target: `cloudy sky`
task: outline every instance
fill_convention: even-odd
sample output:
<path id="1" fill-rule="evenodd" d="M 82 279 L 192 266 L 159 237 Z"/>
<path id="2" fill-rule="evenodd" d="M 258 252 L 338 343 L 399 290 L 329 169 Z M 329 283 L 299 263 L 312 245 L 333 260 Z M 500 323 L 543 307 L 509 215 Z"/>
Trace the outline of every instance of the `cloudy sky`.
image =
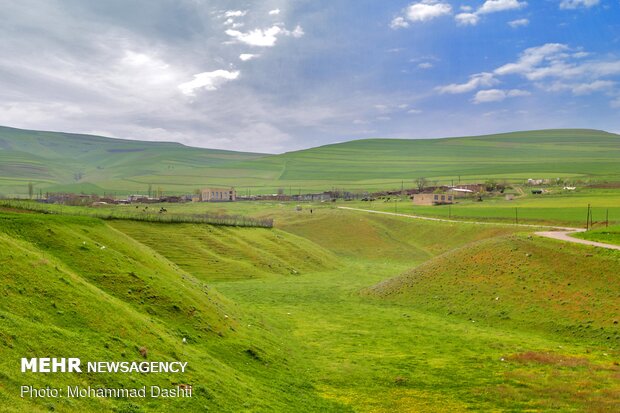
<path id="1" fill-rule="evenodd" d="M 400 1 L 353 0 L 180 1 L 126 0 L 87 1 L 0 0 L 0 126 L 87 133 L 134 139 L 175 141 L 194 146 L 275 153 L 347 140 L 374 137 L 423 138 L 479 134 L 539 128 L 580 127 L 620 132 L 620 0 L 444 0 Z"/>

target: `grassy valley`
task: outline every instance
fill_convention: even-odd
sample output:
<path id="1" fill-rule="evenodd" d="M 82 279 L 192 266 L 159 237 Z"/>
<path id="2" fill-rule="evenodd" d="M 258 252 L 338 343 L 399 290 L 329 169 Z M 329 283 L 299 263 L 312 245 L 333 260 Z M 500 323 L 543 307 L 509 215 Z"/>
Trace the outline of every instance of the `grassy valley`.
<path id="1" fill-rule="evenodd" d="M 302 411 L 306 412 L 613 411 L 620 403 L 620 252 L 536 237 L 536 227 L 511 226 L 518 214 L 519 223 L 582 226 L 590 204 L 597 229 L 578 236 L 617 244 L 618 190 L 580 186 L 568 192 L 558 185 L 537 196 L 521 188 L 510 201 L 498 195 L 447 206 L 413 206 L 404 196 L 372 201 L 191 203 L 78 207 L 3 200 L 0 209 L 0 411 L 231 412 Z M 330 185 L 348 185 L 352 188 L 387 188 L 402 176 L 442 179 L 469 178 L 521 179 L 555 174 L 576 179 L 604 180 L 617 178 L 618 136 L 602 132 L 581 130 L 529 132 L 491 136 L 420 141 L 392 140 L 356 141 L 274 156 L 193 149 L 174 144 L 119 141 L 102 138 L 2 130 L 3 188 L 19 187 L 33 179 L 37 187 L 136 190 L 150 184 L 181 191 L 214 182 L 265 190 L 296 185 L 307 190 L 329 189 Z M 18 367 L 20 358 L 46 356 L 118 361 L 176 360 L 189 362 L 185 374 L 21 374 Z M 19 397 L 19 386 L 26 382 L 38 387 L 75 385 L 109 387 L 194 385 L 193 399 L 32 399 Z M 486 225 L 426 221 L 338 208 L 342 206 L 379 211 L 485 221 Z M 61 175 L 82 164 L 92 167 L 80 178 Z M 221 226 L 205 217 L 236 216 Z M 602 229 L 603 214 L 609 212 L 611 227 Z"/>
<path id="2" fill-rule="evenodd" d="M 253 215 L 274 217 L 277 229 L 220 227 L 201 224 L 151 223 L 4 211 L 1 217 L 3 299 L 0 303 L 1 327 L 0 399 L 3 411 L 79 411 L 365 411 L 572 410 L 607 411 L 620 402 L 618 307 L 618 253 L 538 238 L 511 226 L 481 226 L 428 222 L 328 208 L 296 211 L 293 206 L 255 208 Z M 16 388 L 24 379 L 15 367 L 23 355 L 77 356 L 86 359 L 141 360 L 141 348 L 148 348 L 148 360 L 186 360 L 192 368 L 182 378 L 165 375 L 92 375 L 81 377 L 79 382 L 96 386 L 194 383 L 197 395 L 189 401 L 65 399 L 59 401 L 19 399 Z M 26 378 L 37 385 L 62 385 L 76 380 L 70 375 L 38 376 L 31 374 Z"/>

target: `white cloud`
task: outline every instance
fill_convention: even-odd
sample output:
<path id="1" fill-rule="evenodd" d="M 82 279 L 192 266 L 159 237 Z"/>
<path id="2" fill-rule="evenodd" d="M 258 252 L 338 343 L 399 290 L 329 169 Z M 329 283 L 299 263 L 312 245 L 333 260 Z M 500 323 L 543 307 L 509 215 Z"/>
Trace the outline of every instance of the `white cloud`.
<path id="1" fill-rule="evenodd" d="M 527 6 L 527 2 L 523 1 L 515 0 L 486 0 L 484 4 L 478 9 L 477 14 L 486 14 L 504 11 L 511 10 L 515 10 L 523 8 Z"/>
<path id="2" fill-rule="evenodd" d="M 508 22 L 508 25 L 513 28 L 528 26 L 530 22 L 529 19 L 525 18 L 521 18 L 523 19 L 518 19 Z"/>
<path id="3" fill-rule="evenodd" d="M 434 67 L 434 65 L 432 63 L 428 62 L 423 62 L 419 64 L 418 63 L 418 68 L 423 69 L 430 69 Z"/>
<path id="4" fill-rule="evenodd" d="M 295 38 L 299 38 L 303 36 L 305 33 L 303 29 L 300 25 L 297 25 L 293 31 L 291 32 L 289 32 L 285 30 L 285 34 L 289 35 Z"/>
<path id="5" fill-rule="evenodd" d="M 482 72 L 484 73 L 475 74 L 471 76 L 469 81 L 463 84 L 452 84 L 436 88 L 437 91 L 443 94 L 447 93 L 450 94 L 457 94 L 466 93 L 482 87 L 490 87 L 495 85 L 499 83 L 492 73 Z"/>
<path id="6" fill-rule="evenodd" d="M 560 9 L 575 9 L 583 7 L 584 8 L 589 8 L 599 4 L 601 2 L 598 0 L 562 0 L 560 4 Z"/>
<path id="7" fill-rule="evenodd" d="M 531 93 L 526 91 L 517 89 L 508 90 L 493 89 L 485 90 L 478 91 L 472 100 L 476 104 L 502 101 L 509 97 L 527 96 Z"/>
<path id="8" fill-rule="evenodd" d="M 423 113 L 423 111 L 418 109 L 411 109 L 406 112 L 409 114 L 415 115 Z"/>
<path id="9" fill-rule="evenodd" d="M 602 93 L 615 97 L 620 95 L 618 88 L 620 72 L 620 59 L 606 58 L 595 58 L 589 53 L 580 49 L 572 49 L 565 44 L 549 43 L 540 46 L 528 48 L 523 51 L 515 62 L 505 64 L 497 68 L 491 73 L 481 73 L 472 75 L 467 83 L 461 84 L 453 84 L 436 88 L 441 93 L 465 93 L 478 89 L 487 88 L 477 92 L 472 100 L 476 104 L 503 100 L 509 97 L 529 95 L 531 93 L 519 89 L 505 90 L 490 88 L 499 82 L 499 78 L 506 76 L 519 76 L 531 82 L 530 84 L 546 92 L 569 92 L 576 96 L 581 96 L 596 93 Z"/>
<path id="10" fill-rule="evenodd" d="M 481 14 L 482 15 L 511 10 L 517 10 L 527 6 L 527 2 L 516 0 L 487 0 L 475 11 L 471 11 L 473 10 L 470 6 L 460 8 L 464 13 L 460 13 L 455 16 L 455 20 L 458 25 L 466 26 L 467 25 L 475 26 L 479 23 Z"/>
<path id="11" fill-rule="evenodd" d="M 471 12 L 473 9 L 473 7 L 466 5 L 462 5 L 461 7 L 460 5 L 460 10 L 464 12 Z"/>
<path id="12" fill-rule="evenodd" d="M 246 15 L 247 14 L 247 10 L 242 11 L 240 10 L 229 10 L 224 13 L 224 17 L 228 18 L 233 17 L 242 17 Z"/>
<path id="13" fill-rule="evenodd" d="M 496 69 L 494 73 L 498 75 L 518 74 L 522 74 L 527 76 L 531 76 L 537 66 L 546 61 L 553 61 L 558 62 L 560 59 L 569 49 L 567 45 L 555 43 L 549 43 L 541 46 L 529 48 L 522 52 L 518 61 L 513 63 L 506 64 Z"/>
<path id="14" fill-rule="evenodd" d="M 546 90 L 554 92 L 563 91 L 569 91 L 575 95 L 586 95 L 602 91 L 610 91 L 616 86 L 617 82 L 608 80 L 596 80 L 596 81 L 581 83 L 569 83 L 557 82 L 548 87 L 541 85 L 540 86 Z"/>
<path id="15" fill-rule="evenodd" d="M 469 13 L 460 13 L 455 16 L 455 19 L 458 25 L 475 25 L 478 23 L 480 18 L 477 14 L 467 12 Z"/>
<path id="16" fill-rule="evenodd" d="M 302 37 L 304 33 L 303 29 L 298 24 L 292 32 L 278 25 L 274 25 L 266 29 L 256 29 L 246 32 L 242 32 L 230 29 L 225 31 L 226 34 L 234 38 L 238 41 L 252 46 L 267 47 L 272 47 L 276 44 L 278 37 L 282 35 L 289 36 L 296 38 Z"/>
<path id="17" fill-rule="evenodd" d="M 245 53 L 247 54 L 241 54 L 239 55 L 239 59 L 243 61 L 247 61 L 260 57 L 260 54 L 249 54 Z"/>
<path id="18" fill-rule="evenodd" d="M 409 23 L 405 18 L 398 16 L 400 17 L 396 17 L 391 21 L 390 26 L 393 29 L 405 28 L 409 27 Z"/>
<path id="19" fill-rule="evenodd" d="M 405 13 L 407 19 L 413 22 L 420 21 L 426 21 L 452 13 L 452 6 L 447 3 L 443 3 L 436 0 L 425 0 L 410 5 L 406 8 Z"/>
<path id="20" fill-rule="evenodd" d="M 178 85 L 178 89 L 186 96 L 195 96 L 196 89 L 204 89 L 210 91 L 217 90 L 220 85 L 229 81 L 237 79 L 240 73 L 239 71 L 216 70 L 211 72 L 203 72 L 195 75 L 193 80 Z"/>
<path id="21" fill-rule="evenodd" d="M 280 9 L 276 8 L 276 9 L 271 10 L 267 13 L 270 15 L 276 15 L 280 14 Z"/>
<path id="22" fill-rule="evenodd" d="M 401 12 L 405 15 L 403 16 L 397 16 L 391 21 L 390 26 L 392 29 L 396 29 L 409 27 L 409 22 L 424 22 L 446 15 L 450 15 L 452 12 L 452 7 L 450 4 L 436 0 L 423 0 L 418 2 L 412 3 Z"/>

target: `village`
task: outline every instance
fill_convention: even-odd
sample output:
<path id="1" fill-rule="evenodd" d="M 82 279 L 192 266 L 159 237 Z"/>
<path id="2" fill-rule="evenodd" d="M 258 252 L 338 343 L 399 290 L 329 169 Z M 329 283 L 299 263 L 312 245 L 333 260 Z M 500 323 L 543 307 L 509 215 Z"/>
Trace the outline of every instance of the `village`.
<path id="1" fill-rule="evenodd" d="M 428 206 L 453 204 L 465 199 L 482 201 L 484 197 L 493 196 L 504 196 L 506 201 L 511 201 L 523 191 L 520 186 L 510 186 L 506 183 L 497 183 L 491 180 L 481 183 L 474 183 L 450 185 L 427 184 L 425 179 L 419 179 L 415 181 L 415 187 L 398 190 L 391 190 L 370 192 L 366 191 L 348 191 L 341 189 L 333 189 L 329 191 L 304 193 L 300 189 L 298 194 L 286 194 L 283 188 L 272 194 L 263 194 L 249 195 L 249 189 L 245 195 L 240 195 L 235 187 L 204 187 L 190 194 L 176 195 L 152 194 L 132 194 L 124 196 L 105 194 L 104 195 L 62 192 L 58 193 L 50 192 L 38 195 L 36 201 L 41 203 L 80 206 L 88 206 L 97 207 L 111 205 L 177 203 L 265 201 L 290 202 L 333 202 L 337 200 L 352 201 L 389 201 L 395 198 L 408 199 L 415 205 Z M 531 193 L 537 195 L 545 193 L 544 187 L 558 182 L 548 179 L 528 179 L 524 186 L 531 187 Z M 563 190 L 575 190 L 576 187 L 564 186 Z"/>

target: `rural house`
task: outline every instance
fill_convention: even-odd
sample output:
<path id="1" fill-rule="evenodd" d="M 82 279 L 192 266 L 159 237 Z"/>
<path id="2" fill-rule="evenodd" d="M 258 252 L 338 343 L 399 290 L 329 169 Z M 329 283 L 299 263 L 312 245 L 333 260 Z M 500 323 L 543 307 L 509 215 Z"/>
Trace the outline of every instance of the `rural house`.
<path id="1" fill-rule="evenodd" d="M 446 194 L 444 193 L 440 194 L 436 193 L 425 193 L 421 194 L 413 194 L 413 205 L 435 205 L 452 204 L 454 200 L 454 196 L 450 194 Z"/>
<path id="2" fill-rule="evenodd" d="M 205 188 L 201 189 L 201 193 L 200 200 L 203 202 L 227 202 L 236 201 L 237 196 L 235 188 L 231 188 L 226 189 L 222 188 Z"/>

